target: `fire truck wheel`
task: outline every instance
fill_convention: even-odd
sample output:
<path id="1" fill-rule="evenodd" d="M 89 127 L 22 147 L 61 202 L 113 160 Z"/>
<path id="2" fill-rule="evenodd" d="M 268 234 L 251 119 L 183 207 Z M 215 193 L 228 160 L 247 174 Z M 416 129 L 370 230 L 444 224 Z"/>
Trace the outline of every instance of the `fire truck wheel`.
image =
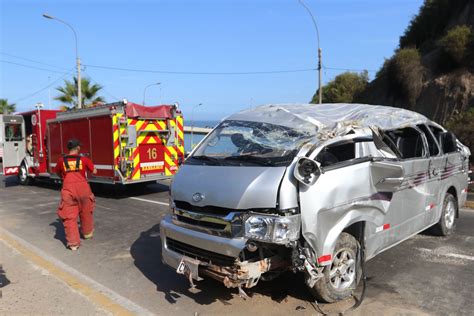
<path id="1" fill-rule="evenodd" d="M 350 296 L 357 285 L 360 274 L 358 270 L 361 269 L 360 263 L 357 256 L 359 245 L 358 241 L 351 235 L 347 233 L 342 233 L 338 239 L 334 251 L 332 264 L 326 266 L 323 271 L 324 277 L 319 280 L 310 290 L 317 299 L 324 302 L 330 303 L 342 300 Z"/>
<path id="2" fill-rule="evenodd" d="M 28 176 L 27 168 L 25 164 L 24 163 L 20 166 L 18 175 L 19 183 L 22 185 L 28 185 L 30 184 L 32 179 Z"/>

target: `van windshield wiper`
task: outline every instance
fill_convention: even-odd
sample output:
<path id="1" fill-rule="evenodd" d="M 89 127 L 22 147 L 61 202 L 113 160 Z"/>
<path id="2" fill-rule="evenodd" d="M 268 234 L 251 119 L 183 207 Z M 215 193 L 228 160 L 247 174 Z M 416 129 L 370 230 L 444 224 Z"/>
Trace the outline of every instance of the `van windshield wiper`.
<path id="1" fill-rule="evenodd" d="M 199 155 L 195 156 L 194 155 L 190 157 L 193 159 L 204 161 L 212 162 L 216 164 L 220 164 L 220 163 L 222 159 L 217 158 L 203 155 Z"/>
<path id="2" fill-rule="evenodd" d="M 240 161 L 245 162 L 249 162 L 254 163 L 260 165 L 269 166 L 273 166 L 275 165 L 271 159 L 269 158 L 258 157 L 250 155 L 243 155 L 239 156 L 230 156 L 223 159 L 225 160 Z"/>

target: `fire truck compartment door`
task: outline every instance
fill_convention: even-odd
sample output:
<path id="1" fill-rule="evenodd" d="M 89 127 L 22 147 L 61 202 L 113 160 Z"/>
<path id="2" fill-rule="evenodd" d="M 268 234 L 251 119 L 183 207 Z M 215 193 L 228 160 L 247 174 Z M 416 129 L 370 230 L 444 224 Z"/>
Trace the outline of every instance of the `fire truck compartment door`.
<path id="1" fill-rule="evenodd" d="M 130 147 L 137 147 L 137 131 L 135 126 L 128 126 L 127 132 L 128 136 L 127 146 Z"/>
<path id="2" fill-rule="evenodd" d="M 173 126 L 168 123 L 170 125 L 169 128 L 169 132 L 167 142 L 167 146 L 174 146 L 176 141 L 175 128 L 175 126 Z"/>
<path id="3" fill-rule="evenodd" d="M 1 131 L 0 134 L 0 142 L 3 149 L 3 171 L 4 175 L 13 175 L 18 174 L 21 163 L 26 155 L 25 132 L 24 121 L 22 116 L 12 115 L 1 115 L 0 126 Z"/>

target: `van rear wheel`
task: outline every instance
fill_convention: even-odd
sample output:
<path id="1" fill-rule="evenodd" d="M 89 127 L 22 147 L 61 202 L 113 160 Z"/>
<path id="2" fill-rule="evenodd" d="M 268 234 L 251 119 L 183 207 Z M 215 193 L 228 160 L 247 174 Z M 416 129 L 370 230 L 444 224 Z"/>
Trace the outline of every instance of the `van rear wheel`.
<path id="1" fill-rule="evenodd" d="M 439 236 L 447 236 L 451 235 L 454 231 L 456 226 L 456 218 L 458 210 L 457 200 L 451 193 L 447 193 L 444 200 L 441 215 L 439 222 L 432 227 L 432 231 Z"/>
<path id="2" fill-rule="evenodd" d="M 310 290 L 317 299 L 329 303 L 342 300 L 352 295 L 353 291 L 356 287 L 360 278 L 359 268 L 361 269 L 357 256 L 359 245 L 358 241 L 351 235 L 347 233 L 342 233 L 337 240 L 333 256 L 333 260 L 331 264 L 325 267 L 323 271 L 324 277 L 319 280 Z"/>

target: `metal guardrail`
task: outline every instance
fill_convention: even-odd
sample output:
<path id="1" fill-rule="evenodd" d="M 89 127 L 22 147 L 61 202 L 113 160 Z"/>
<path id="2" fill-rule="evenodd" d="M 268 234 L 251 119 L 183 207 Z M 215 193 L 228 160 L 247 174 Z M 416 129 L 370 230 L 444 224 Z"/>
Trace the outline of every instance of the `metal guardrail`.
<path id="1" fill-rule="evenodd" d="M 189 126 L 185 126 L 184 128 L 184 132 L 187 133 L 191 133 L 192 129 L 193 130 L 193 133 L 196 134 L 206 135 L 207 134 L 212 130 L 212 128 L 194 127 L 193 129 Z"/>

